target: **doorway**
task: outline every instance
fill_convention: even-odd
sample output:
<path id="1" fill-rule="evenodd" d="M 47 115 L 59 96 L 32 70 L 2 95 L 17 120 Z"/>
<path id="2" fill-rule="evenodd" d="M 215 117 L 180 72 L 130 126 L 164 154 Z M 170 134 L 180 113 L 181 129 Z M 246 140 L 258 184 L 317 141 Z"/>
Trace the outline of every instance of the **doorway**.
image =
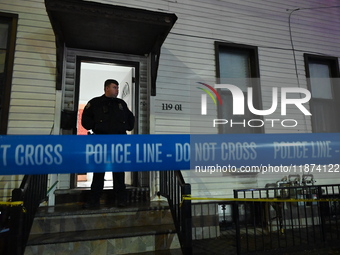
<path id="1" fill-rule="evenodd" d="M 119 85 L 119 92 L 118 97 L 124 100 L 127 104 L 129 108 L 136 117 L 135 105 L 136 101 L 135 98 L 136 94 L 135 77 L 135 66 L 131 65 L 103 62 L 84 60 L 79 60 L 79 78 L 77 124 L 77 135 L 87 135 L 88 131 L 81 126 L 81 118 L 83 110 L 88 101 L 94 97 L 100 96 L 104 94 L 104 82 L 108 79 L 114 79 L 118 81 Z M 81 173 L 75 175 L 75 186 L 79 188 L 87 188 L 91 186 L 93 173 L 89 172 L 90 173 Z M 105 175 L 104 188 L 113 188 L 113 183 L 112 172 L 106 172 Z M 125 172 L 125 182 L 127 186 L 133 186 L 134 182 L 135 174 L 131 172 Z M 132 131 L 127 134 L 131 134 L 137 131 Z"/>

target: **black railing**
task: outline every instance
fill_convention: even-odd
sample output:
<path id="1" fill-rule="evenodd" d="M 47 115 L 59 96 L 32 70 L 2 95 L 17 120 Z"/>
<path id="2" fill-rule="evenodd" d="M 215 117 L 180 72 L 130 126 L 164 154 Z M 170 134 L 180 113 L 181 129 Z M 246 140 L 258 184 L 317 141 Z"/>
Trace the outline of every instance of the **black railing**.
<path id="1" fill-rule="evenodd" d="M 338 200 L 340 195 L 340 184 L 334 185 L 298 186 L 240 190 L 234 190 L 234 198 L 250 199 L 255 198 L 260 200 L 259 202 L 247 201 L 239 201 L 232 204 L 233 208 L 233 220 L 235 224 L 236 245 L 238 254 L 261 251 L 277 250 L 282 248 L 286 251 L 292 250 L 317 248 L 324 247 L 327 243 L 331 243 L 340 239 L 340 205 Z M 266 202 L 265 199 L 287 199 L 283 202 L 274 200 Z M 327 201 L 317 201 L 317 199 L 327 199 Z M 303 201 L 300 199 L 308 199 L 308 201 Z"/>
<path id="2" fill-rule="evenodd" d="M 9 238 L 6 249 L 7 253 L 11 255 L 22 255 L 24 252 L 36 211 L 40 204 L 42 202 L 46 199 L 47 189 L 47 175 L 25 175 L 21 184 L 20 188 L 14 189 L 12 192 L 12 201 L 23 201 L 23 208 L 18 206 L 12 207 L 10 211 L 9 230 Z"/>
<path id="3" fill-rule="evenodd" d="M 160 194 L 167 198 L 172 214 L 183 252 L 185 254 L 192 254 L 192 225 L 191 204 L 191 200 L 186 200 L 182 201 L 182 197 L 187 195 L 191 195 L 191 188 L 190 184 L 185 183 L 181 172 L 177 170 L 178 171 L 160 171 Z"/>

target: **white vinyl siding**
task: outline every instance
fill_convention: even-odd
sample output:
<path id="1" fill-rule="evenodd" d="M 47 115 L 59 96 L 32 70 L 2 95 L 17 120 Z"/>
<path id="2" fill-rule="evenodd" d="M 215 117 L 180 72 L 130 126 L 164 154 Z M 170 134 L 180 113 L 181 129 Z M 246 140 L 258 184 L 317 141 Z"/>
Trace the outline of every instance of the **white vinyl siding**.
<path id="1" fill-rule="evenodd" d="M 263 109 L 269 109 L 272 103 L 271 93 L 273 87 L 296 87 L 307 88 L 303 53 L 307 52 L 339 56 L 340 24 L 339 8 L 317 8 L 338 5 L 336 0 L 324 3 L 317 0 L 297 2 L 293 0 L 284 1 L 270 0 L 261 5 L 257 0 L 245 1 L 234 0 L 186 1 L 146 1 L 109 1 L 114 3 L 137 7 L 143 6 L 152 10 L 163 10 L 176 14 L 178 19 L 162 47 L 157 83 L 157 95 L 150 98 L 150 132 L 157 134 L 172 134 L 191 133 L 190 124 L 192 110 L 188 99 L 191 95 L 190 87 L 196 82 L 215 81 L 216 73 L 214 49 L 214 41 L 242 44 L 258 47 L 258 51 L 261 85 L 262 105 Z M 193 196 L 226 197 L 232 196 L 232 189 L 258 187 L 263 187 L 268 183 L 272 183 L 282 178 L 284 174 L 274 175 L 254 175 L 250 176 L 220 175 L 207 176 L 203 174 L 198 176 L 192 171 L 183 171 L 186 181 L 192 184 Z M 265 125 L 265 133 L 312 133 L 311 118 L 301 113 L 296 107 L 290 106 L 287 110 L 288 115 L 298 121 L 298 125 L 290 129 L 277 125 L 273 127 Z M 162 110 L 162 104 L 182 104 L 182 112 Z M 334 182 L 333 176 L 315 176 L 319 183 Z M 280 106 L 271 117 L 281 119 Z M 204 127 L 197 118 L 196 123 L 203 126 L 199 129 L 204 133 Z M 292 11 L 290 21 L 292 38 L 289 29 L 289 16 Z M 295 51 L 292 50 L 292 40 Z M 304 105 L 309 110 L 309 104 Z M 293 11 L 298 8 L 302 10 Z"/>
<path id="2" fill-rule="evenodd" d="M 53 128 L 55 101 L 56 94 L 55 89 L 55 76 L 56 68 L 55 45 L 55 39 L 50 22 L 46 14 L 44 2 L 29 0 L 24 1 L 14 0 L 2 0 L 0 6 L 0 11 L 14 13 L 19 15 L 15 57 L 14 64 L 10 106 L 8 128 L 8 134 L 26 134 L 45 135 L 51 134 Z"/>
<path id="3" fill-rule="evenodd" d="M 243 44 L 258 47 L 259 66 L 260 70 L 262 103 L 263 109 L 269 109 L 272 102 L 271 93 L 273 87 L 296 87 L 307 88 L 303 53 L 312 52 L 322 55 L 326 54 L 339 57 L 340 26 L 340 8 L 318 9 L 305 9 L 293 12 L 290 19 L 292 38 L 289 29 L 289 13 L 296 8 L 314 8 L 326 5 L 316 1 L 283 1 L 275 0 L 259 5 L 257 1 L 215 1 L 179 1 L 169 4 L 168 12 L 174 12 L 178 17 L 177 22 L 163 45 L 157 83 L 157 95 L 152 100 L 154 107 L 151 112 L 152 118 L 151 130 L 156 134 L 177 133 L 190 133 L 190 105 L 187 98 L 190 97 L 190 86 L 199 81 L 216 81 L 214 46 L 215 41 L 221 42 Z M 274 183 L 284 177 L 284 172 L 277 175 L 245 175 L 198 174 L 192 171 L 182 171 L 187 182 L 192 184 L 192 195 L 204 197 L 232 197 L 232 189 L 264 187 L 268 183 Z M 287 110 L 288 116 L 298 121 L 298 125 L 290 130 L 279 125 L 273 126 L 265 124 L 265 133 L 308 133 L 312 131 L 311 120 L 310 116 L 305 116 L 300 110 L 293 106 L 289 106 Z M 162 103 L 182 104 L 183 112 L 166 111 L 162 110 Z M 334 176 L 323 176 L 314 174 L 319 183 L 335 183 Z M 284 119 L 281 115 L 280 106 L 270 118 Z M 337 5 L 337 1 L 329 1 L 327 5 Z M 292 39 L 295 52 L 292 51 Z M 307 103 L 305 108 L 310 109 Z"/>
<path id="4" fill-rule="evenodd" d="M 11 13 L 18 14 L 18 26 L 13 73 L 8 126 L 7 133 L 10 135 L 22 134 L 37 135 L 47 135 L 51 133 L 53 128 L 55 108 L 55 99 L 56 95 L 55 86 L 56 59 L 55 52 L 55 39 L 50 22 L 46 14 L 44 1 L 36 0 L 1 0 L 0 7 L 0 12 Z M 22 175 L 10 176 L 0 176 L 0 200 L 5 201 L 10 200 L 12 190 L 20 185 L 22 179 Z"/>

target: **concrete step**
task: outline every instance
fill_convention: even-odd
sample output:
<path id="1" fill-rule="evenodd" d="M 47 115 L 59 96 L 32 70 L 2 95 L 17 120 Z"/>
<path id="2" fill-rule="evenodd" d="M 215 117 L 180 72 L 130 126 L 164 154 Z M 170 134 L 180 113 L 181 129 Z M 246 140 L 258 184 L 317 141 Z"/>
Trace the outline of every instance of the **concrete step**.
<path id="1" fill-rule="evenodd" d="M 182 255 L 183 253 L 181 249 L 172 249 L 170 250 L 162 250 L 146 252 L 136 253 L 131 253 L 128 255 Z"/>
<path id="2" fill-rule="evenodd" d="M 24 255 L 43 255 L 47 254 L 52 255 L 108 255 L 129 254 L 133 253 L 140 254 L 144 252 L 162 252 L 160 251 L 168 252 L 174 249 L 178 252 L 180 251 L 180 246 L 176 233 L 169 233 L 167 234 L 156 234 L 136 236 L 122 237 L 92 240 L 75 241 L 71 241 L 60 243 L 30 245 L 26 247 Z M 182 254 L 181 252 L 176 254 Z"/>
<path id="3" fill-rule="evenodd" d="M 83 203 L 87 201 L 90 194 L 90 188 L 77 188 L 73 189 L 65 189 L 55 190 L 54 195 L 55 193 L 55 204 L 57 205 L 73 203 Z M 150 191 L 148 187 L 133 187 L 127 186 L 127 198 L 130 203 L 150 201 Z M 101 198 L 101 202 L 105 204 L 113 204 L 115 200 L 114 190 L 109 187 L 104 189 Z"/>
<path id="4" fill-rule="evenodd" d="M 51 233 L 78 231 L 92 230 L 137 227 L 141 226 L 166 225 L 173 224 L 173 221 L 170 209 L 164 203 L 152 202 L 153 203 L 134 203 L 124 208 L 110 207 L 103 205 L 101 209 L 95 210 L 86 210 L 81 208 L 81 204 L 41 208 L 36 215 L 31 230 L 31 235 Z"/>
<path id="5" fill-rule="evenodd" d="M 93 210 L 85 210 L 81 208 L 81 203 L 75 204 L 67 204 L 51 207 L 40 207 L 33 222 L 32 229 L 24 255 L 49 254 L 53 255 L 62 254 L 82 255 L 91 254 L 99 255 L 106 254 L 129 254 L 133 253 L 140 254 L 144 252 L 167 252 L 172 250 L 180 252 L 180 245 L 168 204 L 164 201 L 142 202 L 140 203 L 131 203 L 125 208 L 121 208 L 102 205 L 101 209 Z"/>

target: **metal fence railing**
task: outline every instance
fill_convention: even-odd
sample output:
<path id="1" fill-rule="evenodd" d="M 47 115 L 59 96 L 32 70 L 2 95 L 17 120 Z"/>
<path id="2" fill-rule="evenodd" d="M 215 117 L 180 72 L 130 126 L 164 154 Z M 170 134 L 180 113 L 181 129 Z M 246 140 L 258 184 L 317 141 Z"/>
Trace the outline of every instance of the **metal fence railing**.
<path id="1" fill-rule="evenodd" d="M 187 196 L 191 194 L 191 188 L 190 184 L 186 184 L 180 171 L 176 170 L 177 171 L 160 171 L 160 194 L 167 198 L 172 214 L 174 221 L 181 245 L 183 252 L 188 255 L 192 254 L 192 216 L 191 201 L 189 200 L 182 201 L 183 196 Z"/>
<path id="2" fill-rule="evenodd" d="M 334 241 L 340 239 L 340 211 L 339 196 L 340 184 L 334 185 L 298 186 L 254 189 L 234 190 L 234 198 L 243 199 L 245 201 L 236 201 L 232 203 L 233 211 L 233 221 L 235 225 L 237 254 L 259 251 L 274 250 L 284 248 L 285 250 L 302 248 L 301 249 L 324 246 L 326 242 Z"/>
<path id="3" fill-rule="evenodd" d="M 14 189 L 12 192 L 12 203 L 16 203 L 17 200 L 20 206 L 9 206 L 7 209 L 7 218 L 8 234 L 4 238 L 5 242 L 2 248 L 3 254 L 20 255 L 24 254 L 25 248 L 36 211 L 40 203 L 46 199 L 47 189 L 47 175 L 25 175 L 19 188 Z"/>

